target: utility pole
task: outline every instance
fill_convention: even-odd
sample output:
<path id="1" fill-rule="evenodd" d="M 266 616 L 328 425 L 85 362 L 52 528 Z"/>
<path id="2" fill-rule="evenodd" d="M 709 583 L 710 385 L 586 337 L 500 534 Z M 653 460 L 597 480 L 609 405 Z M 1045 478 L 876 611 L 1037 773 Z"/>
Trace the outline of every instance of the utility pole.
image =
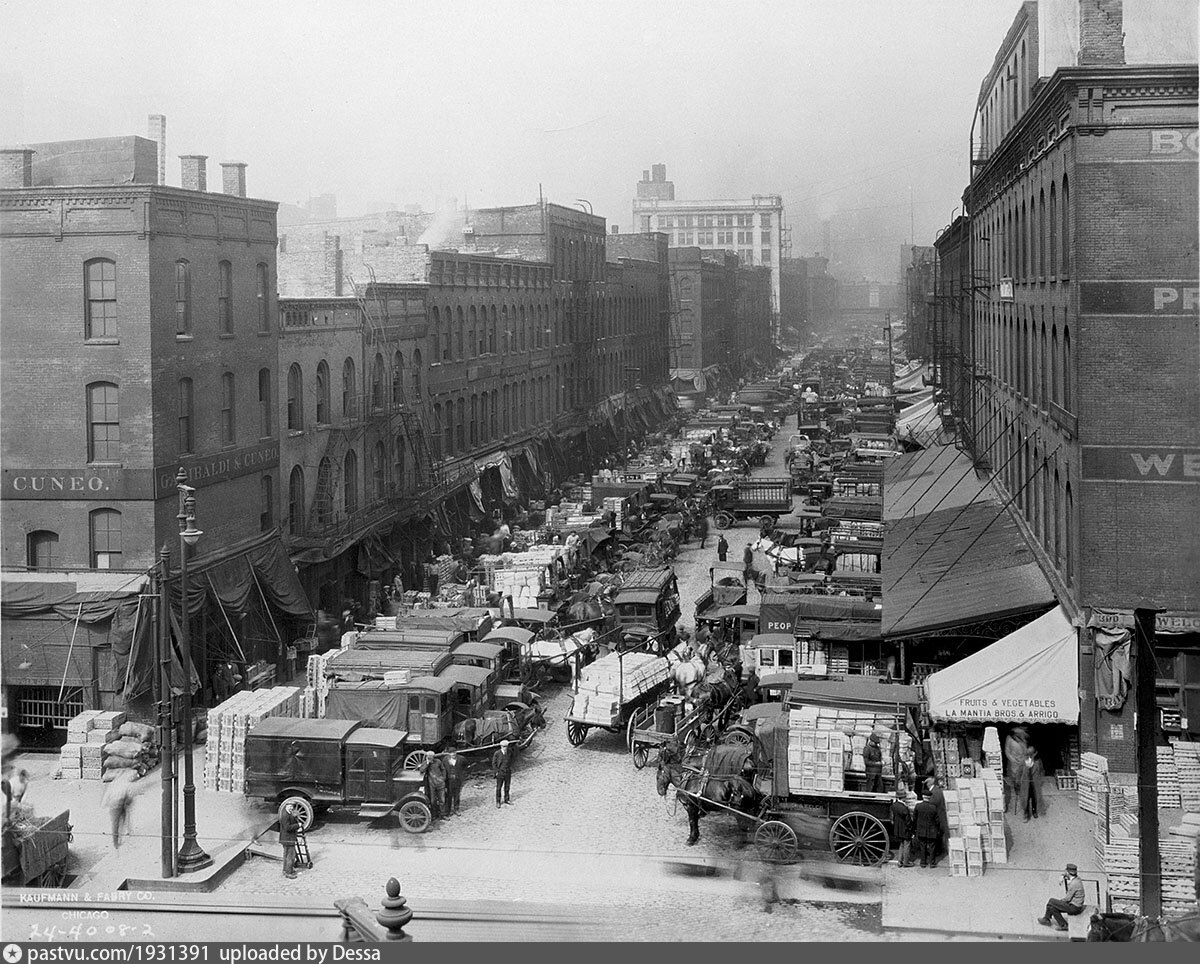
<path id="1" fill-rule="evenodd" d="M 1139 837 L 1141 914 L 1150 918 L 1160 917 L 1162 910 L 1162 889 L 1159 841 L 1157 758 L 1158 710 L 1155 695 L 1157 672 L 1155 656 L 1155 633 L 1156 611 L 1147 609 L 1134 609 L 1134 626 L 1136 709 L 1135 723 Z"/>
<path id="2" fill-rule="evenodd" d="M 159 736 L 161 760 L 161 868 L 163 879 L 175 877 L 175 826 L 173 802 L 174 798 L 174 726 L 172 710 L 173 697 L 170 674 L 170 605 L 168 591 L 168 580 L 170 549 L 167 543 L 160 550 L 158 576 L 158 616 L 155 637 L 156 667 L 154 677 L 156 686 Z"/>

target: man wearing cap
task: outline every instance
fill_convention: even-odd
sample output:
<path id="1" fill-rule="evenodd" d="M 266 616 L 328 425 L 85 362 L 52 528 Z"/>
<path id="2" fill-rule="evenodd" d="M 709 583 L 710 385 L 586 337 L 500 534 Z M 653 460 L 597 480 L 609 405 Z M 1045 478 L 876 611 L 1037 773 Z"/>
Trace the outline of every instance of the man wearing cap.
<path id="1" fill-rule="evenodd" d="M 1062 914 L 1075 916 L 1083 912 L 1085 901 L 1083 885 L 1078 876 L 1077 866 L 1073 863 L 1067 863 L 1062 879 L 1066 898 L 1051 898 L 1047 903 L 1044 916 L 1038 919 L 1038 923 L 1050 927 L 1052 918 L 1055 930 L 1064 931 L 1069 928 Z"/>
<path id="2" fill-rule="evenodd" d="M 283 876 L 288 879 L 295 879 L 297 875 L 295 871 L 295 864 L 297 853 L 297 834 L 300 824 L 293 805 L 285 803 L 279 813 L 279 841 L 283 848 Z"/>
<path id="3" fill-rule="evenodd" d="M 884 792 L 882 773 L 883 760 L 881 744 L 878 734 L 872 733 L 864 750 L 863 756 L 865 767 L 866 782 L 865 787 L 865 792 L 880 793 Z"/>
<path id="4" fill-rule="evenodd" d="M 508 740 L 503 740 L 493 755 L 492 764 L 496 781 L 496 805 L 498 809 L 503 804 L 510 804 L 509 794 L 511 777 L 511 762 L 510 744 Z"/>

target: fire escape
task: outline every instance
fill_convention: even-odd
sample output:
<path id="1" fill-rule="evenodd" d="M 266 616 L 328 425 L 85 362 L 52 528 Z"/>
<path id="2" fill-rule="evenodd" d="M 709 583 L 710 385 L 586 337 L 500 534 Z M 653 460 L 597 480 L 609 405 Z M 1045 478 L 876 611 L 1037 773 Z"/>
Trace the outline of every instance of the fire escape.
<path id="1" fill-rule="evenodd" d="M 384 522 L 415 502 L 437 499 L 443 486 L 442 465 L 432 457 L 428 439 L 426 404 L 418 388 L 415 401 L 410 400 L 402 370 L 393 370 L 390 386 L 384 376 L 388 354 L 395 346 L 389 344 L 388 333 L 393 327 L 386 299 L 380 297 L 373 270 L 366 291 L 347 273 L 346 279 L 358 307 L 362 376 L 365 393 L 344 384 L 341 409 L 331 415 L 317 469 L 316 486 L 308 514 L 307 534 L 335 543 Z M 352 462 L 358 477 L 347 479 L 345 457 L 370 431 L 375 440 L 374 451 L 363 450 L 363 466 L 358 467 L 357 451 Z M 408 459 L 402 459 L 397 447 L 406 444 L 411 454 L 411 470 Z M 359 504 L 357 490 L 365 477 L 367 497 Z M 405 466 L 404 474 L 411 472 L 411 483 L 397 476 L 396 466 Z M 385 359 L 383 370 L 373 362 L 378 353 Z M 334 501 L 339 488 L 344 492 L 341 506 Z M 347 501 L 344 485 L 351 484 L 354 490 Z M 376 455 L 382 450 L 382 465 Z"/>

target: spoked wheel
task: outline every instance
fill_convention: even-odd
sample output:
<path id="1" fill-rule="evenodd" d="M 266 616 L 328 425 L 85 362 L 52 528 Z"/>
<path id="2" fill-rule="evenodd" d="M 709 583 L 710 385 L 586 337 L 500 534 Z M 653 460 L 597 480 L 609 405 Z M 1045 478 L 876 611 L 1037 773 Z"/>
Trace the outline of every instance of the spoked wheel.
<path id="1" fill-rule="evenodd" d="M 414 750 L 406 755 L 404 762 L 404 770 L 416 771 L 424 764 L 428 756 L 432 755 L 429 751 L 423 750 Z"/>
<path id="2" fill-rule="evenodd" d="M 65 869 L 66 865 L 65 859 L 49 867 L 32 882 L 32 886 L 48 888 L 52 887 L 54 888 L 61 887 L 66 877 Z"/>
<path id="3" fill-rule="evenodd" d="M 282 801 L 281 808 L 290 806 L 295 808 L 300 831 L 305 832 L 309 831 L 315 823 L 315 809 L 311 801 L 303 796 L 296 794 L 287 797 Z"/>
<path id="4" fill-rule="evenodd" d="M 753 745 L 753 736 L 744 729 L 734 728 L 725 733 L 721 742 L 728 745 L 740 745 L 749 746 Z"/>
<path id="5" fill-rule="evenodd" d="M 632 753 L 633 764 L 637 770 L 641 770 L 647 765 L 649 757 L 649 748 L 644 744 L 639 743 L 634 745 Z"/>
<path id="6" fill-rule="evenodd" d="M 725 512 L 717 512 L 714 517 L 714 525 L 719 529 L 726 529 L 730 528 L 735 520 L 733 516 Z"/>
<path id="7" fill-rule="evenodd" d="M 432 823 L 432 812 L 430 806 L 419 800 L 410 800 L 402 805 L 399 809 L 398 815 L 400 824 L 405 832 L 415 834 L 424 832 Z"/>
<path id="8" fill-rule="evenodd" d="M 567 735 L 570 745 L 575 746 L 580 746 L 584 742 L 589 728 L 585 724 L 569 721 L 567 728 Z"/>
<path id="9" fill-rule="evenodd" d="M 768 820 L 758 826 L 754 838 L 755 845 L 763 859 L 774 862 L 787 862 L 793 860 L 798 852 L 798 838 L 794 830 L 787 824 L 779 820 Z"/>
<path id="10" fill-rule="evenodd" d="M 889 854 L 889 839 L 885 827 L 876 817 L 864 812 L 855 811 L 839 817 L 830 830 L 830 847 L 838 861 L 863 866 L 878 866 L 886 860 Z"/>

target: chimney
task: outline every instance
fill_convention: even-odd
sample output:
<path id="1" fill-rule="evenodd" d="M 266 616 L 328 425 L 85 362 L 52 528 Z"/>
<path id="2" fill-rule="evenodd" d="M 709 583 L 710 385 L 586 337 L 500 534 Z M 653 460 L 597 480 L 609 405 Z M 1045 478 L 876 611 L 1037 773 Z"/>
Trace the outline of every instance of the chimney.
<path id="1" fill-rule="evenodd" d="M 18 148 L 14 149 L 0 149 L 0 188 L 27 188 L 32 186 L 32 159 L 35 152 L 30 149 Z"/>
<path id="2" fill-rule="evenodd" d="M 1125 64 L 1122 0 L 1079 0 L 1079 50 L 1077 65 Z"/>
<path id="3" fill-rule="evenodd" d="M 157 184 L 166 185 L 166 116 L 159 114 L 150 114 L 148 120 L 148 133 L 150 138 L 157 143 Z"/>
<path id="4" fill-rule="evenodd" d="M 649 170 L 644 169 L 642 179 L 644 182 L 648 182 L 650 179 L 650 174 Z"/>
<path id="5" fill-rule="evenodd" d="M 666 182 L 666 168 L 665 164 L 652 164 L 653 179 L 657 182 Z"/>
<path id="6" fill-rule="evenodd" d="M 206 164 L 207 156 L 203 155 L 180 155 L 181 165 L 181 187 L 186 190 L 203 192 L 207 191 L 206 180 Z"/>
<path id="7" fill-rule="evenodd" d="M 221 162 L 224 194 L 239 197 L 246 197 L 246 182 L 245 173 L 247 165 L 242 162 Z"/>
<path id="8" fill-rule="evenodd" d="M 618 235 L 620 231 L 619 225 L 613 224 L 611 227 L 611 235 Z"/>

